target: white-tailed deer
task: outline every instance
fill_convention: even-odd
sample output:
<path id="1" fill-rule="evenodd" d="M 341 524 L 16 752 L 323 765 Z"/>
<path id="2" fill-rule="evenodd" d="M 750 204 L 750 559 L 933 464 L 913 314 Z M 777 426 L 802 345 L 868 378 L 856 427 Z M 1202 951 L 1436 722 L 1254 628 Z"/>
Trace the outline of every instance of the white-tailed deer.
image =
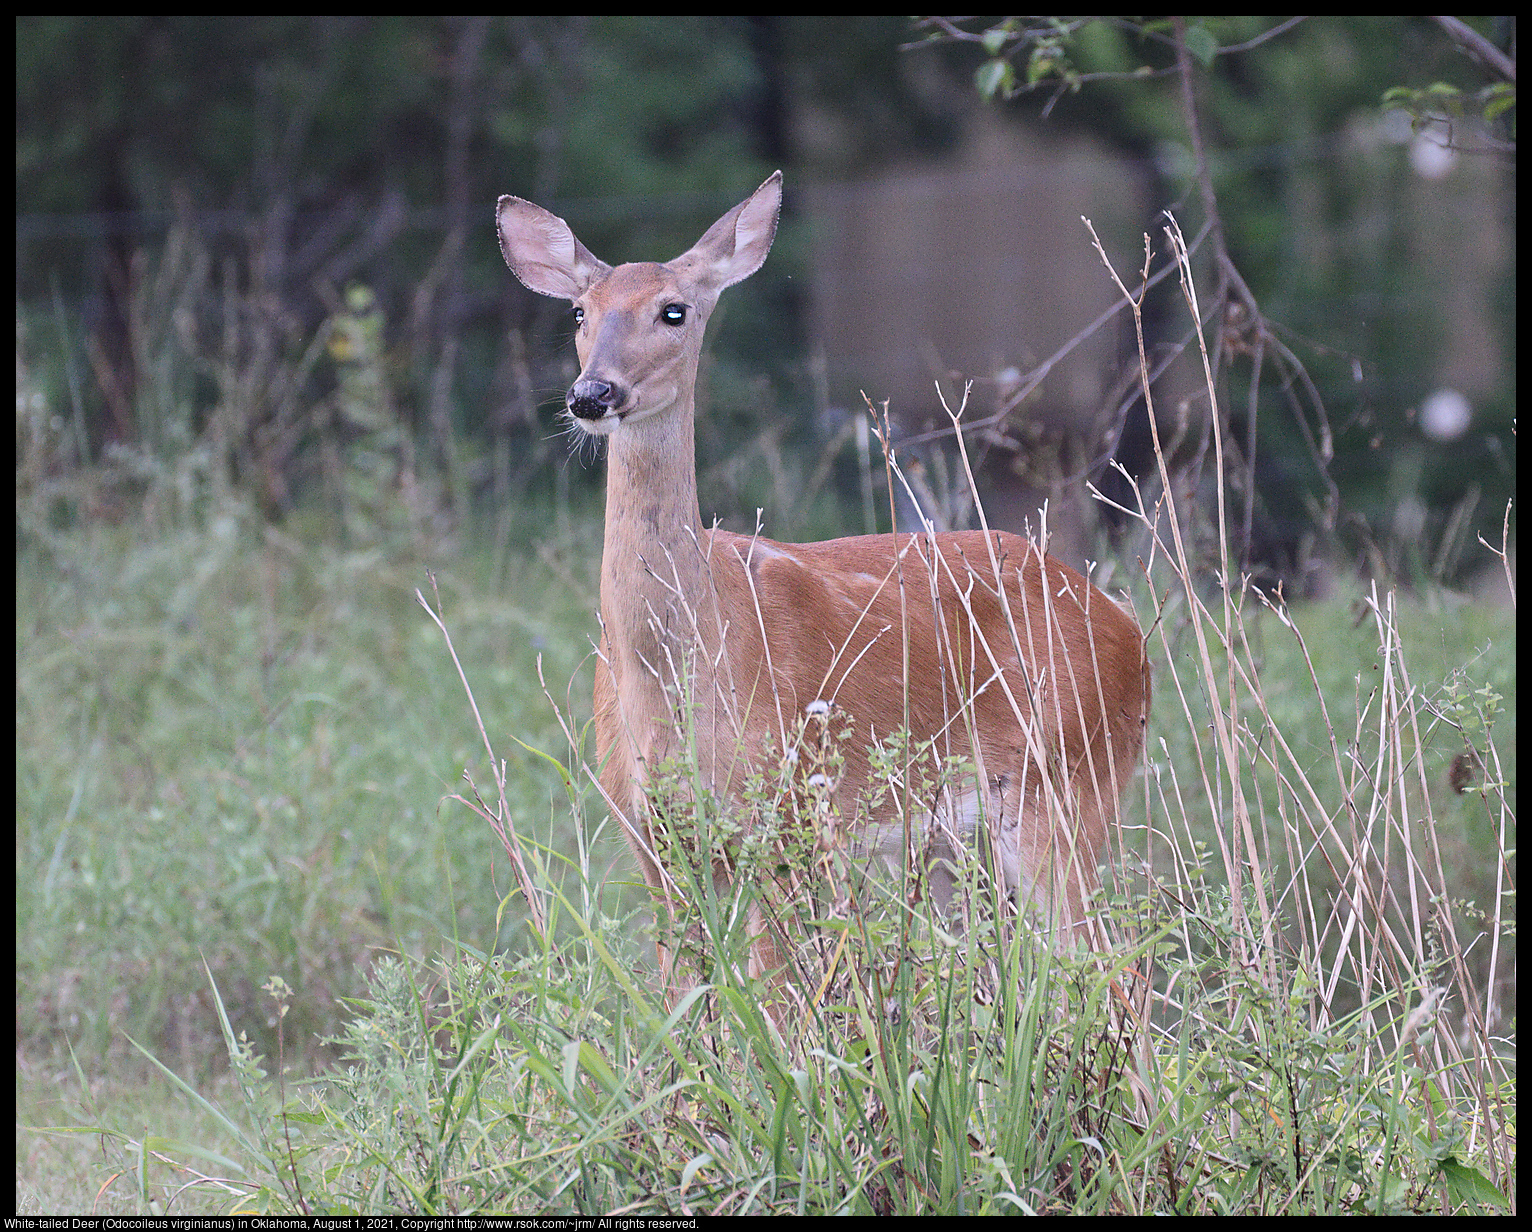
<path id="1" fill-rule="evenodd" d="M 608 472 L 600 600 L 603 629 L 595 682 L 595 725 L 601 784 L 654 894 L 672 903 L 676 895 L 646 790 L 657 767 L 693 743 L 699 774 L 717 797 L 748 812 L 740 797 L 745 778 L 769 750 L 779 764 L 810 704 L 830 703 L 847 732 L 832 802 L 861 852 L 880 855 L 894 868 L 926 866 L 938 901 L 951 894 L 943 860 L 983 827 L 1007 893 L 1047 910 L 1060 933 L 1084 932 L 1100 849 L 1141 750 L 1151 686 L 1142 637 L 1134 619 L 1081 576 L 1008 533 L 885 534 L 794 545 L 707 528 L 700 518 L 694 452 L 695 390 L 705 327 L 721 292 L 759 269 L 773 241 L 782 198 L 779 171 L 673 262 L 606 265 L 586 250 L 563 219 L 511 195 L 497 206 L 501 249 L 512 271 L 531 291 L 573 302 L 581 373 L 567 394 L 567 411 L 586 432 L 608 438 Z M 915 827 L 900 819 L 896 791 L 871 781 L 868 747 L 902 731 L 929 765 L 905 780 L 932 782 Z M 757 919 L 752 967 L 774 972 L 783 961 L 772 926 Z M 661 969 L 671 998 L 687 983 L 661 944 Z M 942 778 L 949 756 L 964 759 L 966 774 Z"/>

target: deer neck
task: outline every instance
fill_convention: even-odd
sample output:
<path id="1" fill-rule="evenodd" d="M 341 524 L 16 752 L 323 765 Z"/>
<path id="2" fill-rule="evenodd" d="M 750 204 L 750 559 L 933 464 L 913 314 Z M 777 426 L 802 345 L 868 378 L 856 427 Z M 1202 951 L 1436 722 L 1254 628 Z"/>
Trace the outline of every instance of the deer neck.
<path id="1" fill-rule="evenodd" d="M 648 692 L 652 686 L 673 686 L 682 661 L 695 661 L 698 646 L 711 644 L 717 623 L 697 494 L 692 405 L 679 403 L 672 410 L 624 425 L 609 436 L 607 490 L 600 601 L 618 692 Z"/>

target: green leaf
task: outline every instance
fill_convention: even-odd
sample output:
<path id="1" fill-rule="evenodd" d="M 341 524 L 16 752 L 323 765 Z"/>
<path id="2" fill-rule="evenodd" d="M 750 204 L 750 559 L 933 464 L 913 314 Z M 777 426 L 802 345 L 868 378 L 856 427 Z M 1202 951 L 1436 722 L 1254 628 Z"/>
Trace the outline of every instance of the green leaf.
<path id="1" fill-rule="evenodd" d="M 1486 120 L 1493 120 L 1515 106 L 1516 99 L 1514 89 L 1509 86 L 1502 90 L 1498 89 L 1492 92 L 1485 104 L 1483 113 Z"/>
<path id="2" fill-rule="evenodd" d="M 993 57 L 1001 53 L 1011 33 L 1002 25 L 986 30 L 980 38 L 987 54 Z"/>
<path id="3" fill-rule="evenodd" d="M 1187 30 L 1186 44 L 1189 51 L 1197 58 L 1204 68 L 1210 66 L 1217 53 L 1219 45 L 1216 37 L 1204 25 L 1198 24 Z"/>
<path id="4" fill-rule="evenodd" d="M 1062 74 L 1068 66 L 1062 49 L 1054 42 L 1038 43 L 1029 61 L 1027 72 L 1028 85 L 1034 85 L 1051 74 L 1056 73 Z"/>
<path id="5" fill-rule="evenodd" d="M 1014 73 L 1009 62 L 999 59 L 993 59 L 986 62 L 977 69 L 975 75 L 976 86 L 982 98 L 992 99 L 998 91 L 1008 95 L 1014 83 Z"/>
<path id="6" fill-rule="evenodd" d="M 1452 1156 L 1442 1161 L 1440 1167 L 1451 1197 L 1456 1202 L 1469 1202 L 1501 1208 L 1508 1208 L 1508 1199 L 1479 1169 L 1461 1163 Z"/>

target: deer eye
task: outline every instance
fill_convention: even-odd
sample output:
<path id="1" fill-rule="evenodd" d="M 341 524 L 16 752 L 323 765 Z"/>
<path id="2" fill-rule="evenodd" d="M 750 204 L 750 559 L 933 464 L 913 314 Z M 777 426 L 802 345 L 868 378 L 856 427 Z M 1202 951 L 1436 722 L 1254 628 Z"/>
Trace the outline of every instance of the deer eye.
<path id="1" fill-rule="evenodd" d="M 576 327 L 583 325 L 585 317 L 585 310 L 577 305 L 573 307 L 572 312 Z"/>
<path id="2" fill-rule="evenodd" d="M 678 326 L 684 324 L 686 319 L 687 309 L 686 305 L 677 303 L 666 305 L 661 311 L 661 318 L 667 325 Z"/>

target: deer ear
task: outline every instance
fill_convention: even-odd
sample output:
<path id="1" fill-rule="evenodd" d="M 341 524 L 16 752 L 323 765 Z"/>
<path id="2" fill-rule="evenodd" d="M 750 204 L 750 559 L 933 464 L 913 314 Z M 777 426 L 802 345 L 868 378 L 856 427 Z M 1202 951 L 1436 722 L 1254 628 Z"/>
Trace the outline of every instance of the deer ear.
<path id="1" fill-rule="evenodd" d="M 685 266 L 695 271 L 696 276 L 705 279 L 715 294 L 747 278 L 762 266 L 773 242 L 779 217 L 782 197 L 782 174 L 777 170 L 748 198 L 719 219 L 693 248 L 672 264 Z"/>
<path id="2" fill-rule="evenodd" d="M 536 205 L 514 196 L 501 197 L 497 209 L 498 231 L 502 253 L 509 267 L 519 280 L 532 291 L 556 298 L 577 300 L 593 282 L 608 273 L 611 268 L 593 256 L 577 239 L 565 221 Z"/>

